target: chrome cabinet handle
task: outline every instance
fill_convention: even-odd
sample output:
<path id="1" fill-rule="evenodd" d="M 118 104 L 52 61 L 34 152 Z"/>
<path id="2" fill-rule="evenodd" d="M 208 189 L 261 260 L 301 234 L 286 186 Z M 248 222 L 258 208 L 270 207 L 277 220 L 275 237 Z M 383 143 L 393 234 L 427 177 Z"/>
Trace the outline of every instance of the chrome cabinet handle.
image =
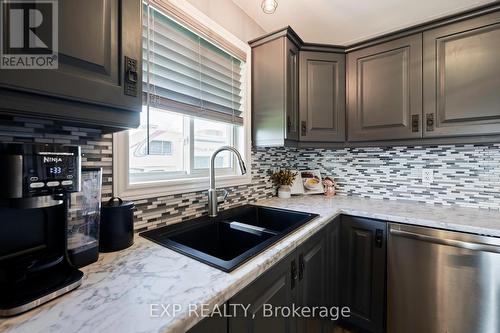
<path id="1" fill-rule="evenodd" d="M 411 232 L 393 229 L 391 229 L 390 232 L 391 234 L 408 238 L 444 245 L 476 251 L 483 251 L 495 253 L 500 253 L 500 246 L 497 246 L 480 243 L 470 242 L 458 240 L 443 238 L 439 238 L 431 236 L 419 234 Z"/>

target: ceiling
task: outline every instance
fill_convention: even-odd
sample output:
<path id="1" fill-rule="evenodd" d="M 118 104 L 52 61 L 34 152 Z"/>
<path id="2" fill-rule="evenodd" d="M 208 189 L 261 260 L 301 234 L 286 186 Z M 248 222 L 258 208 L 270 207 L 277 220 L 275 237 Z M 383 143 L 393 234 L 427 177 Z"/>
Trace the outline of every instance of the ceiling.
<path id="1" fill-rule="evenodd" d="M 278 6 L 274 14 L 264 14 L 260 7 L 262 0 L 232 0 L 261 26 L 267 33 L 290 25 L 305 42 L 347 45 L 386 33 L 475 7 L 486 3 L 499 2 L 496 0 L 361 0 L 277 0 Z"/>

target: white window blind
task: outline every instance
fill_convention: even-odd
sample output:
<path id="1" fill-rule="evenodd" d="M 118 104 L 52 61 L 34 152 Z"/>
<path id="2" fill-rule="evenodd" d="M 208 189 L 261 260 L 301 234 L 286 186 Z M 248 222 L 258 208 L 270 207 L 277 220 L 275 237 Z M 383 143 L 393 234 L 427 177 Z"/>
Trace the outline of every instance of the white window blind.
<path id="1" fill-rule="evenodd" d="M 150 4 L 145 3 L 143 13 L 143 69 L 144 75 L 143 90 L 144 104 L 157 108 L 192 116 L 241 125 L 243 121 L 243 88 L 245 63 L 167 16 Z"/>

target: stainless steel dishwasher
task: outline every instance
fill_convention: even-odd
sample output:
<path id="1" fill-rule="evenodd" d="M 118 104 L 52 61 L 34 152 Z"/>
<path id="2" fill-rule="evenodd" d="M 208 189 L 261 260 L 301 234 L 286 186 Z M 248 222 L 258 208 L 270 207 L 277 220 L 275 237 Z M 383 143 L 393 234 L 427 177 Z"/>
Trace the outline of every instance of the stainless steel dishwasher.
<path id="1" fill-rule="evenodd" d="M 388 246 L 388 333 L 500 333 L 500 238 L 485 237 L 477 235 L 396 224 L 390 224 Z"/>

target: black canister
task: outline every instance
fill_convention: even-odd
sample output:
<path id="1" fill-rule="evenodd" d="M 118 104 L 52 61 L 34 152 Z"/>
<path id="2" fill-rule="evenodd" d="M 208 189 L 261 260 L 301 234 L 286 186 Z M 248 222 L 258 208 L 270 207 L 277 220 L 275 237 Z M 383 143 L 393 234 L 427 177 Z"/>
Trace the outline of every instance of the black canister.
<path id="1" fill-rule="evenodd" d="M 109 201 L 101 206 L 101 215 L 99 241 L 99 252 L 111 252 L 125 249 L 133 244 L 134 234 L 133 225 L 134 217 L 133 215 L 135 207 L 134 202 L 124 201 L 120 198 L 112 197 Z"/>

